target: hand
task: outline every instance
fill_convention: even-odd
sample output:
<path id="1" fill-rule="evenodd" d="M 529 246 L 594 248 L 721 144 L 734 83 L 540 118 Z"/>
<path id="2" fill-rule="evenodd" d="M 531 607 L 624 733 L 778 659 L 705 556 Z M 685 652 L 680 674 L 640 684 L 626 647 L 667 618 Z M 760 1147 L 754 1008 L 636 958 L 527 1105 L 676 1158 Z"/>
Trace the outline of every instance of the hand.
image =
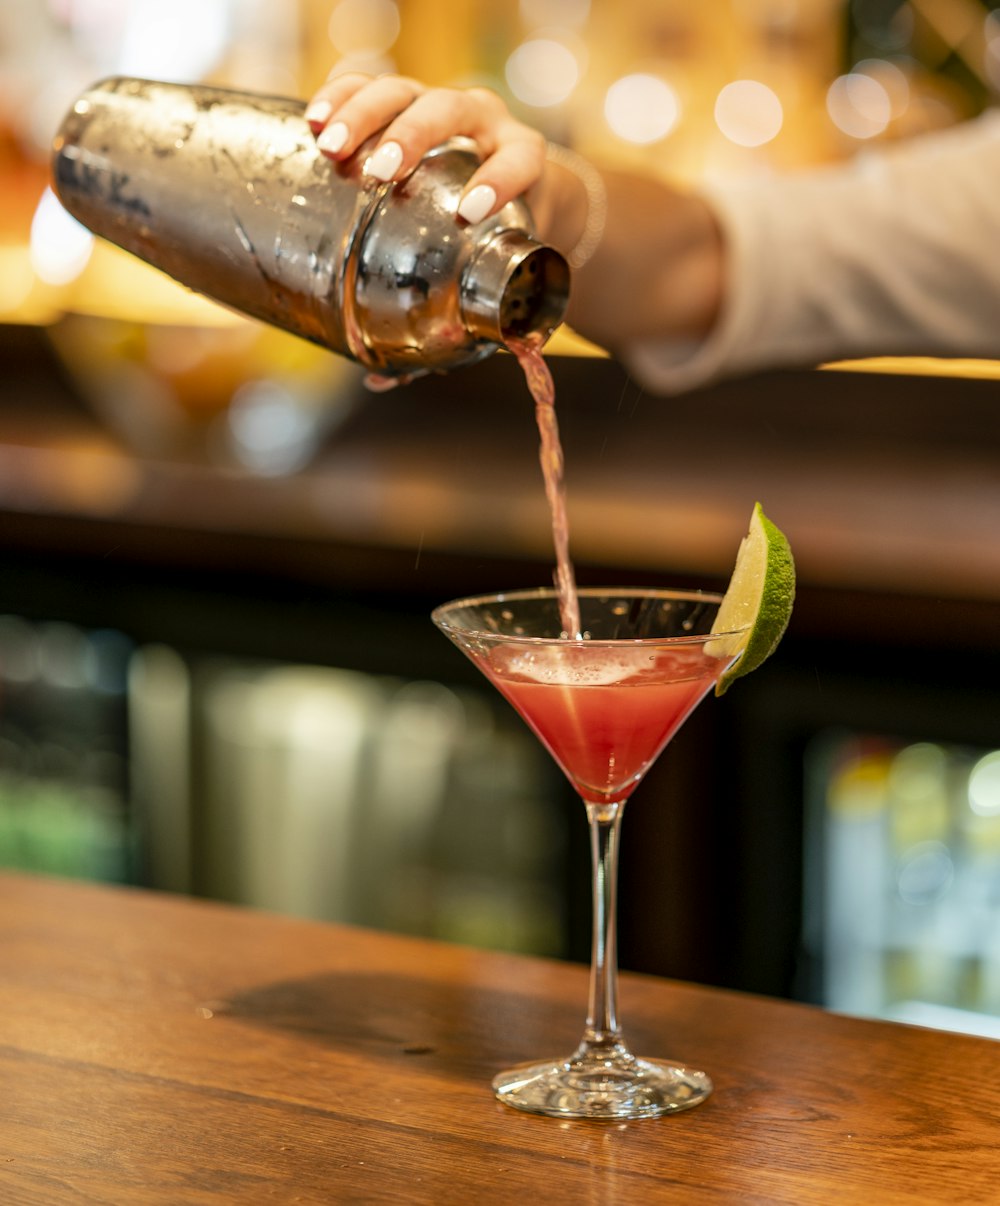
<path id="1" fill-rule="evenodd" d="M 457 134 L 475 140 L 484 159 L 465 187 L 457 209 L 460 216 L 470 223 L 481 221 L 540 182 L 545 166 L 545 139 L 540 133 L 516 120 L 498 95 L 487 88 L 430 88 L 411 78 L 394 75 L 374 77 L 354 72 L 331 77 L 314 95 L 304 114 L 317 136 L 318 149 L 335 161 L 349 157 L 367 139 L 378 134 L 378 141 L 364 168 L 373 178 L 387 182 L 405 178 L 429 150 Z"/>
<path id="2" fill-rule="evenodd" d="M 429 150 L 457 134 L 474 139 L 483 158 L 460 197 L 458 215 L 472 224 L 486 219 L 514 198 L 525 194 L 538 238 L 572 258 L 586 235 L 591 208 L 589 193 L 579 173 L 548 156 L 544 135 L 515 119 L 500 96 L 486 88 L 430 88 L 414 79 L 399 75 L 371 76 L 354 72 L 331 76 L 313 97 L 305 112 L 321 151 L 334 160 L 346 159 L 370 138 L 378 138 L 364 169 L 375 179 L 388 182 L 405 178 Z M 578 333 L 609 349 L 622 348 L 637 340 L 702 338 L 713 326 L 721 305 L 724 267 L 721 232 L 710 206 L 697 193 L 678 189 L 652 177 L 601 170 L 607 193 L 606 223 L 582 267 L 574 271 L 567 321 Z"/>

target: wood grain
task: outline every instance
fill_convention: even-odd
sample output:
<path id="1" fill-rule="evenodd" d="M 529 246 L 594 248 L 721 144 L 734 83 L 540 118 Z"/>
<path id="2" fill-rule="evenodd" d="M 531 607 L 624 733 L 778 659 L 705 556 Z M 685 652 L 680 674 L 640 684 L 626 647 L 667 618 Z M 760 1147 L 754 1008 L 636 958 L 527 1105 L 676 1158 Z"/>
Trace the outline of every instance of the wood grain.
<path id="1" fill-rule="evenodd" d="M 570 1052 L 581 1030 L 587 977 L 581 968 L 271 916 L 182 898 L 0 875 L 0 1200 L 6 1204 L 303 1202 L 514 1203 L 534 1195 L 558 1202 L 855 1203 L 996 1203 L 1000 1197 L 1000 1045 L 985 1040 L 833 1016 L 807 1007 L 632 976 L 624 977 L 621 1005 L 635 1049 L 706 1068 L 717 1088 L 706 1106 L 670 1119 L 624 1124 L 565 1123 L 518 1114 L 494 1102 L 488 1080 L 505 1063 Z"/>

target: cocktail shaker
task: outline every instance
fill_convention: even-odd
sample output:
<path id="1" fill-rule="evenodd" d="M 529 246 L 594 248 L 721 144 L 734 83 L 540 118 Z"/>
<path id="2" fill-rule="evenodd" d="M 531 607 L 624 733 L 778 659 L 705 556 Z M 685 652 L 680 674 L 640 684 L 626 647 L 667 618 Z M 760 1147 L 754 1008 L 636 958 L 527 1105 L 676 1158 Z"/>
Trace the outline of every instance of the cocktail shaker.
<path id="1" fill-rule="evenodd" d="M 217 301 L 355 359 L 377 374 L 400 377 L 431 370 L 445 370 L 484 358 L 509 337 L 548 336 L 563 317 L 568 298 L 569 270 L 561 254 L 534 239 L 528 207 L 513 201 L 487 220 L 470 226 L 455 215 L 461 191 L 479 161 L 474 143 L 456 138 L 431 151 L 405 181 L 387 185 L 368 179 L 362 169 L 370 145 L 339 165 L 319 154 L 300 101 L 215 88 L 117 77 L 101 81 L 80 96 L 60 126 L 53 148 L 53 185 L 64 207 L 87 227 Z"/>

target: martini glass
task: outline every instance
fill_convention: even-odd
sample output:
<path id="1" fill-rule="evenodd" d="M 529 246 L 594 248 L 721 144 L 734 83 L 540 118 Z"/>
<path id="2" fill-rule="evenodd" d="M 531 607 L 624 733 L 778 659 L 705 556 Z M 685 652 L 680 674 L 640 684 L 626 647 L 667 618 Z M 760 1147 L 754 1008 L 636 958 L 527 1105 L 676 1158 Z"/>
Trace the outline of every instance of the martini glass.
<path id="1" fill-rule="evenodd" d="M 593 932 L 588 1014 L 582 1041 L 570 1057 L 515 1067 L 498 1075 L 492 1083 L 498 1099 L 520 1110 L 563 1118 L 622 1119 L 653 1117 L 690 1108 L 705 1100 L 712 1088 L 708 1075 L 670 1062 L 659 1062 L 634 1056 L 624 1040 L 617 1009 L 616 904 L 619 833 L 624 804 L 666 744 L 732 661 L 734 640 L 739 634 L 712 634 L 711 629 L 722 596 L 699 592 L 595 588 L 579 590 L 582 637 L 567 638 L 562 630 L 558 596 L 554 589 L 525 590 L 457 600 L 436 608 L 431 618 L 509 701 L 545 745 L 584 801 L 590 828 L 593 878 Z"/>

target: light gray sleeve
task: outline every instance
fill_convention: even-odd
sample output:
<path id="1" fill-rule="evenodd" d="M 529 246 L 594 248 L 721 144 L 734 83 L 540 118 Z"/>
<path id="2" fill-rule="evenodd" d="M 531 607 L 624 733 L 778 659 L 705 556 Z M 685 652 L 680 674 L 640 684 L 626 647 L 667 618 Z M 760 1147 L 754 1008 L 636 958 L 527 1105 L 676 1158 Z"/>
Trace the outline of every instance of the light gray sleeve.
<path id="1" fill-rule="evenodd" d="M 946 131 L 919 137 L 885 151 L 863 153 L 844 165 L 705 188 L 717 211 L 726 247 L 727 296 L 715 331 L 700 345 L 648 341 L 628 348 L 623 358 L 637 379 L 653 390 L 670 393 L 763 368 L 810 366 L 832 359 L 884 355 L 914 355 L 1000 358 L 1000 113 L 993 112 Z"/>

